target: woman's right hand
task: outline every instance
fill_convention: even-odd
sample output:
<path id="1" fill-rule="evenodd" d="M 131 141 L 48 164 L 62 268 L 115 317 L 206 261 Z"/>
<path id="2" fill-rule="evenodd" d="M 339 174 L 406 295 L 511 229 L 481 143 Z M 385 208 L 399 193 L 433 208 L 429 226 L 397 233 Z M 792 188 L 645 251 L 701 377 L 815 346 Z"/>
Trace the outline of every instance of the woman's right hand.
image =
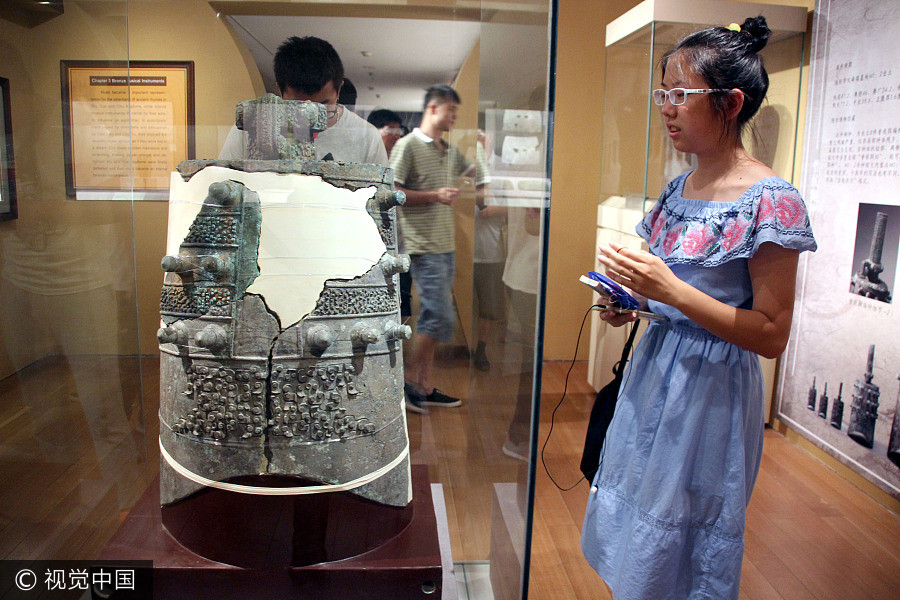
<path id="1" fill-rule="evenodd" d="M 615 327 L 619 327 L 637 320 L 637 312 L 629 312 L 623 313 L 611 310 L 599 310 L 599 316 L 601 320 Z"/>

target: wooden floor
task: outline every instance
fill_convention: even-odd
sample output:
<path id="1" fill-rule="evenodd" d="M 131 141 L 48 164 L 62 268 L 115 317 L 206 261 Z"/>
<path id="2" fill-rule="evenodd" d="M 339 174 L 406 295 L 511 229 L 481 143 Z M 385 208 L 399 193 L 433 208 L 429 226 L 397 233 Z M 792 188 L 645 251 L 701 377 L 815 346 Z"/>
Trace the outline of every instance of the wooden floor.
<path id="1" fill-rule="evenodd" d="M 94 559 L 157 471 L 158 459 L 156 419 L 148 419 L 147 412 L 156 410 L 142 400 L 140 362 L 134 358 L 49 357 L 27 367 L 0 383 L 0 559 Z M 145 386 L 158 385 L 158 360 L 148 358 L 145 362 Z"/>
<path id="2" fill-rule="evenodd" d="M 749 600 L 900 600 L 900 517 L 881 506 L 818 460 L 775 431 L 767 428 L 761 469 L 748 510 L 740 599 Z M 538 466 L 530 598 L 561 600 L 598 600 L 611 598 L 608 588 L 584 560 L 578 543 L 589 487 L 584 481 L 570 492 L 560 492 Z M 562 484 L 570 484 L 578 478 L 577 470 L 584 428 L 594 394 L 586 383 L 586 364 L 577 364 L 570 378 L 567 397 L 557 417 L 546 455 L 551 474 Z M 549 412 L 558 402 L 568 364 L 545 363 L 542 399 L 541 440 L 545 438 L 549 423 Z"/>
<path id="3" fill-rule="evenodd" d="M 0 558 L 92 558 L 114 532 L 122 517 L 157 471 L 158 359 L 97 359 L 47 358 L 0 383 Z M 749 509 L 741 597 L 747 600 L 864 599 L 900 599 L 900 519 L 781 435 L 767 429 L 762 468 Z M 490 373 L 470 372 L 467 360 L 455 359 L 439 363 L 434 377 L 445 391 L 464 396 L 464 405 L 454 409 L 432 409 L 429 415 L 408 414 L 412 461 L 428 465 L 431 481 L 444 484 L 454 561 L 485 561 L 496 552 L 497 515 L 495 506 L 498 483 L 524 491 L 528 466 L 501 453 L 514 405 L 518 374 L 497 360 Z M 583 481 L 567 493 L 556 489 L 539 461 L 537 468 L 529 599 L 610 599 L 609 590 L 582 557 L 578 540 L 589 486 Z M 557 413 L 553 432 L 545 453 L 547 467 L 558 482 L 568 488 L 580 478 L 577 466 L 593 393 L 585 382 L 586 364 L 576 363 L 569 379 L 566 399 Z M 551 362 L 544 365 L 540 445 L 546 438 L 551 413 L 563 392 L 568 363 Z M 83 403 L 83 397 L 105 397 L 101 412 Z M 72 376 L 81 368 L 97 374 L 93 382 Z"/>

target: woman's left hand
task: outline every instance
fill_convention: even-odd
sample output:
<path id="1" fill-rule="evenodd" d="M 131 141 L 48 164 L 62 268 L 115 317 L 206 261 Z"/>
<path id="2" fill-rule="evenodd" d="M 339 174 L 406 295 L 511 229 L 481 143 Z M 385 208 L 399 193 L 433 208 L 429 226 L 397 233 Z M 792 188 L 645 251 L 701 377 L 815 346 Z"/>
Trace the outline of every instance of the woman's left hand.
<path id="1" fill-rule="evenodd" d="M 679 287 L 685 285 L 660 258 L 644 251 L 627 248 L 614 243 L 599 246 L 600 253 L 598 257 L 599 262 L 605 266 L 607 276 L 617 283 L 632 290 L 642 296 L 666 304 L 675 306 L 679 297 L 678 291 Z"/>

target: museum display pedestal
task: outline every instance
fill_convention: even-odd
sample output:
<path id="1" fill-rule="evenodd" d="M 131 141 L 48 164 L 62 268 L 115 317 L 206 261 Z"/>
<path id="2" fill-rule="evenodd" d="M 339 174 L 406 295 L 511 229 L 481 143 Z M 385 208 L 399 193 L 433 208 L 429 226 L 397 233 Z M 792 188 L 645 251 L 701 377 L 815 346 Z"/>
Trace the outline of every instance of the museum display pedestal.
<path id="1" fill-rule="evenodd" d="M 354 498 L 355 506 L 347 500 L 348 493 L 321 494 L 310 496 L 259 496 L 208 489 L 175 506 L 160 507 L 158 478 L 152 483 L 103 550 L 99 560 L 153 561 L 154 597 L 170 599 L 285 598 L 346 598 L 391 599 L 440 598 L 443 585 L 442 549 L 438 537 L 438 523 L 426 466 L 413 466 L 413 501 L 401 510 Z M 179 539 L 188 543 L 192 549 L 181 544 L 170 532 L 174 526 Z M 362 553 L 351 556 L 355 548 L 366 548 Z M 443 561 L 453 567 L 448 551 Z M 320 556 L 328 562 L 314 562 Z M 324 512 L 310 512 L 315 507 Z"/>

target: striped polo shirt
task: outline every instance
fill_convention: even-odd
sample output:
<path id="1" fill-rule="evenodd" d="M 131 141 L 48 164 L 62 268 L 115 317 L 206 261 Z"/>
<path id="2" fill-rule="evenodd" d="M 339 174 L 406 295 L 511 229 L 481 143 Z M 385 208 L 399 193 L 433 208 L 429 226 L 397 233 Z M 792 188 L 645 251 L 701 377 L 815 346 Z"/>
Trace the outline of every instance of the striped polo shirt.
<path id="1" fill-rule="evenodd" d="M 412 190 L 423 191 L 433 190 L 443 187 L 458 187 L 458 177 L 468 170 L 472 164 L 455 148 L 447 143 L 447 150 L 442 150 L 434 141 L 416 127 L 413 132 L 397 141 L 391 153 L 390 163 L 395 183 Z M 399 223 L 405 245 L 404 252 L 411 254 L 447 253 L 455 251 L 454 226 L 454 208 L 441 203 L 431 203 L 419 205 L 399 207 Z M 476 186 L 488 182 L 486 169 L 478 169 L 476 173 Z"/>

